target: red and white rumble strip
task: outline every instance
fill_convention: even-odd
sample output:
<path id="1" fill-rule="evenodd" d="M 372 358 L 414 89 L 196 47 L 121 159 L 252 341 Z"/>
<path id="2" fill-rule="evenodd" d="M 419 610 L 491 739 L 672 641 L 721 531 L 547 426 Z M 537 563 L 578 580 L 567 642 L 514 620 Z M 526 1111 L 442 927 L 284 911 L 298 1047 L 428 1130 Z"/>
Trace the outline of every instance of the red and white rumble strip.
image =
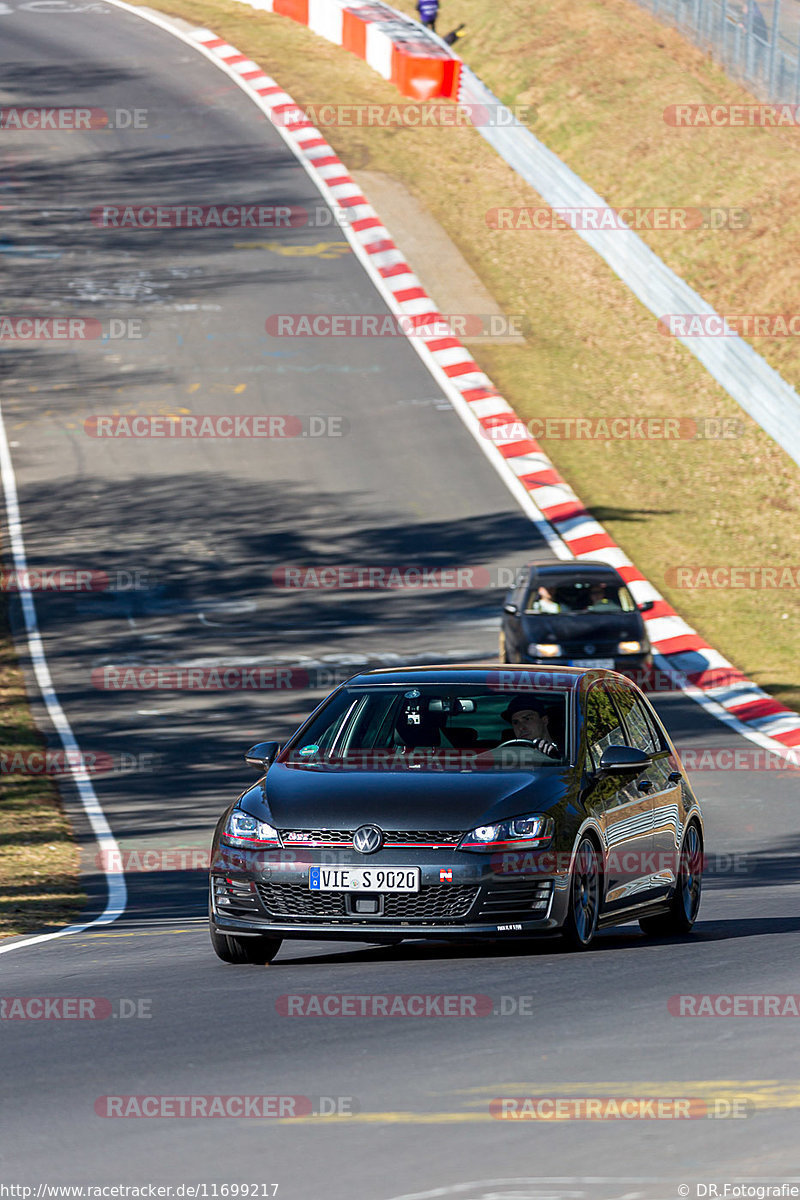
<path id="1" fill-rule="evenodd" d="M 564 557 L 600 559 L 614 566 L 629 585 L 636 602 L 654 601 L 654 608 L 644 615 L 660 669 L 674 673 L 681 688 L 721 719 L 763 746 L 781 755 L 800 744 L 800 717 L 755 685 L 696 633 L 652 586 L 585 507 L 474 360 L 456 336 L 414 337 L 409 340 L 443 386 L 466 423 L 479 435 L 486 456 L 498 458 L 556 532 L 568 554 L 556 544 L 553 548 Z M 349 220 L 343 231 L 395 314 L 422 327 L 443 319 L 377 215 L 327 141 L 283 89 L 254 62 L 207 29 L 193 33 L 194 40 L 229 70 L 255 99 L 332 205 L 349 211 Z M 508 439 L 485 436 L 487 431 L 502 426 L 510 430 Z"/>

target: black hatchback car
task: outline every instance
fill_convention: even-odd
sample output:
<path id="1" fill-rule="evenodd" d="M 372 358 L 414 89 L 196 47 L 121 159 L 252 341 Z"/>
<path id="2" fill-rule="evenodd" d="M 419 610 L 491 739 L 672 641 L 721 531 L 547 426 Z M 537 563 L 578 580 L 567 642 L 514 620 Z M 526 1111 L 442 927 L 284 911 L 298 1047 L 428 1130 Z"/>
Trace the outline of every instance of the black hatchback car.
<path id="1" fill-rule="evenodd" d="M 214 834 L 210 874 L 210 920 L 213 948 L 226 963 L 269 963 L 285 938 L 354 940 L 392 943 L 407 938 L 515 938 L 560 932 L 574 949 L 587 948 L 599 927 L 636 920 L 649 934 L 686 934 L 696 919 L 700 900 L 704 837 L 701 812 L 670 738 L 644 695 L 630 680 L 607 670 L 527 669 L 499 665 L 378 670 L 355 676 L 332 692 L 284 746 L 262 742 L 245 755 L 263 776 L 224 811 Z"/>
<path id="2" fill-rule="evenodd" d="M 587 560 L 532 562 L 519 572 L 516 585 L 505 597 L 500 636 L 500 657 L 503 662 L 603 667 L 629 673 L 638 681 L 642 681 L 652 664 L 652 652 L 641 613 L 654 609 L 653 600 L 637 606 L 620 574 L 606 563 Z"/>

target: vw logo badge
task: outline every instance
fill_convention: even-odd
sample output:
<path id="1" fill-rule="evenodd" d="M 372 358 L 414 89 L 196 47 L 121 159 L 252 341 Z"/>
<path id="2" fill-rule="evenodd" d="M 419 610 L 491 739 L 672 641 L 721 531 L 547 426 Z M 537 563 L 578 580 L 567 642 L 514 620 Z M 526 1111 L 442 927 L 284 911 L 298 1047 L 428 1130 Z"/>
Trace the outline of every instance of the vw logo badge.
<path id="1" fill-rule="evenodd" d="M 593 644 L 589 643 L 590 644 L 585 644 L 584 649 L 585 653 L 589 654 L 593 654 L 597 647 Z"/>
<path id="2" fill-rule="evenodd" d="M 353 837 L 353 844 L 355 849 L 362 854 L 369 854 L 377 852 L 383 844 L 384 836 L 382 832 L 377 826 L 371 825 L 363 825 L 356 830 Z"/>

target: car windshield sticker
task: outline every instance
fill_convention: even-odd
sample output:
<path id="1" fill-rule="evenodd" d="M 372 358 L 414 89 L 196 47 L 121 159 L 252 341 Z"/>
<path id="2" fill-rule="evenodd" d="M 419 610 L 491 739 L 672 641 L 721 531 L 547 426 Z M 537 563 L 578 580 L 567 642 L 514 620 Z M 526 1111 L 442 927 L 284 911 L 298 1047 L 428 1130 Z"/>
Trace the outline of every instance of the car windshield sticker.
<path id="1" fill-rule="evenodd" d="M 309 756 L 317 753 L 319 749 L 319 745 L 314 744 L 310 744 L 300 749 L 297 753 L 301 756 Z"/>
<path id="2" fill-rule="evenodd" d="M 415 689 L 409 691 L 404 694 L 404 698 L 409 699 L 414 699 L 419 698 L 421 694 L 419 690 Z"/>

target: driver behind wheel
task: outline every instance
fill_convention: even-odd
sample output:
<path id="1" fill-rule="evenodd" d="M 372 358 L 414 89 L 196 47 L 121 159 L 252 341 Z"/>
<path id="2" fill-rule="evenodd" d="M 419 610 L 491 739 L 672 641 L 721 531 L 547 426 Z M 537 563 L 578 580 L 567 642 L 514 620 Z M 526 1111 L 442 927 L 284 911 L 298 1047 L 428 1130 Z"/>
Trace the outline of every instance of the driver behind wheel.
<path id="1" fill-rule="evenodd" d="M 556 759 L 560 757 L 560 752 L 550 736 L 548 725 L 547 702 L 531 696 L 518 696 L 511 701 L 501 716 L 512 725 L 514 740 L 522 740 L 530 743 L 543 754 Z"/>

